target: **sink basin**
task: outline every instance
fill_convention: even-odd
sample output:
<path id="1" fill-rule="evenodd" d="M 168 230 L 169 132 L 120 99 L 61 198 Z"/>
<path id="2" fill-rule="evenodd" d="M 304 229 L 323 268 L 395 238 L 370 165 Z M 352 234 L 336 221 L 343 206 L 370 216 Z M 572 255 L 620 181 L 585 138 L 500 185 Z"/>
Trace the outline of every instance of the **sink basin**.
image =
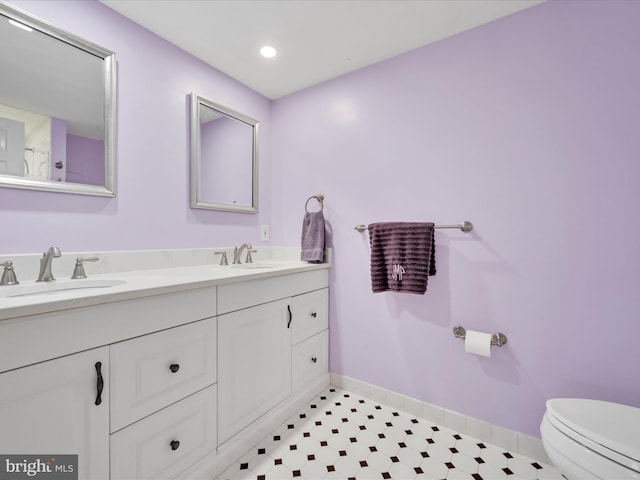
<path id="1" fill-rule="evenodd" d="M 0 287 L 0 298 L 9 298 L 25 296 L 49 294 L 83 289 L 96 288 L 108 288 L 124 284 L 125 280 L 110 280 L 78 279 L 76 280 L 70 280 L 47 282 L 36 282 Z"/>
<path id="2" fill-rule="evenodd" d="M 261 269 L 274 268 L 283 266 L 283 264 L 277 263 L 257 262 L 257 263 L 232 264 L 231 267 L 241 269 Z"/>

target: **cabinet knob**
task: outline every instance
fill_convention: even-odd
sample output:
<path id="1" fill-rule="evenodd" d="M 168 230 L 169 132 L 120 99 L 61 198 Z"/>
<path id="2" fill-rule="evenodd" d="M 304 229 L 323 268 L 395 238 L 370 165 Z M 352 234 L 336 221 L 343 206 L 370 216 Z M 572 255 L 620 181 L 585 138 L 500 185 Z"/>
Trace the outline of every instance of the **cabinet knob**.
<path id="1" fill-rule="evenodd" d="M 177 450 L 179 448 L 180 444 L 180 442 L 176 440 L 172 440 L 170 443 L 170 446 L 173 451 Z"/>
<path id="2" fill-rule="evenodd" d="M 311 312 L 310 316 L 314 318 L 318 317 L 317 316 L 317 313 L 314 311 L 315 312 Z"/>
<path id="3" fill-rule="evenodd" d="M 180 369 L 180 365 L 178 364 L 171 364 L 169 368 L 172 373 L 176 373 Z"/>
<path id="4" fill-rule="evenodd" d="M 311 361 L 312 363 L 316 363 L 317 361 L 317 357 L 313 356 L 312 358 L 311 356 Z"/>

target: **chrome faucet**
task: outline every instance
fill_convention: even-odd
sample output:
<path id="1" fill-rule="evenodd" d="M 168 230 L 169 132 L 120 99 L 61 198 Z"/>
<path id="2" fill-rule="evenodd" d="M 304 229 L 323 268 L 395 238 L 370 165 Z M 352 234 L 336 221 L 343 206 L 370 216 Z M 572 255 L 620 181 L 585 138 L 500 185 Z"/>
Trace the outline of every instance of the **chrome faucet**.
<path id="1" fill-rule="evenodd" d="M 11 261 L 1 262 L 0 264 L 4 269 L 2 276 L 0 279 L 0 286 L 4 286 L 13 285 L 19 284 L 15 272 L 13 268 L 13 262 Z"/>
<path id="2" fill-rule="evenodd" d="M 235 247 L 234 249 L 234 253 L 233 264 L 239 264 L 241 263 L 240 259 L 242 251 L 246 248 L 247 249 L 251 251 L 252 247 L 250 243 L 245 243 L 239 247 Z"/>
<path id="3" fill-rule="evenodd" d="M 40 260 L 40 270 L 38 278 L 36 281 L 39 282 L 46 281 L 44 282 L 54 281 L 55 279 L 53 276 L 51 267 L 53 258 L 57 258 L 61 256 L 61 253 L 58 247 L 52 245 L 47 251 L 43 253 L 43 256 Z"/>

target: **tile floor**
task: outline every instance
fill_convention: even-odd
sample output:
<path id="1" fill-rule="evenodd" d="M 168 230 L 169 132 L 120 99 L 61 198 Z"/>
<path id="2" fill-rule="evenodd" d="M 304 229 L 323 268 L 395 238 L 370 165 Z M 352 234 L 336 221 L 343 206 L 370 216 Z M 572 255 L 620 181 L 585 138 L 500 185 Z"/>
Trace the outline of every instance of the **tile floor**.
<path id="1" fill-rule="evenodd" d="M 276 480 L 297 478 L 306 480 L 333 479 L 348 480 L 390 479 L 467 480 L 559 480 L 564 479 L 554 467 L 418 418 L 341 389 L 330 386 L 268 436 L 252 448 L 221 475 L 217 480 Z"/>

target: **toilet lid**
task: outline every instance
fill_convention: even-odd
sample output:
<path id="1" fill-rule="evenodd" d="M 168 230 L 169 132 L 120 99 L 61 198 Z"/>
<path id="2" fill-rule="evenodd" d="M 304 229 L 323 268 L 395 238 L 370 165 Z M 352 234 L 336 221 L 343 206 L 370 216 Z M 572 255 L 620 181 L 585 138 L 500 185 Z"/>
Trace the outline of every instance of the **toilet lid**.
<path id="1" fill-rule="evenodd" d="M 608 457 L 637 471 L 640 466 L 640 409 L 624 405 L 603 401 L 584 399 L 558 398 L 546 401 L 547 412 L 551 414 L 554 419 L 554 424 L 568 435 L 576 438 L 576 433 L 589 443 L 589 447 Z M 565 426 L 563 429 L 559 422 Z"/>

